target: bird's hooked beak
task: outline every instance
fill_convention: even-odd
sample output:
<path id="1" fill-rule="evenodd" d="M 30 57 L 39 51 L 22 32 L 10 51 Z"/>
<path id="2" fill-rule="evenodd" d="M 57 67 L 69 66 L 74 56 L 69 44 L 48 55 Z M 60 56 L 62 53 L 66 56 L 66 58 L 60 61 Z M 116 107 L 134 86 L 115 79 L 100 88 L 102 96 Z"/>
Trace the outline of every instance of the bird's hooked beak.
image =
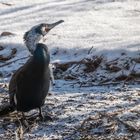
<path id="1" fill-rule="evenodd" d="M 46 24 L 45 32 L 46 31 L 47 32 L 56 26 L 64 22 L 64 20 L 60 20 L 56 22 L 51 24 Z"/>

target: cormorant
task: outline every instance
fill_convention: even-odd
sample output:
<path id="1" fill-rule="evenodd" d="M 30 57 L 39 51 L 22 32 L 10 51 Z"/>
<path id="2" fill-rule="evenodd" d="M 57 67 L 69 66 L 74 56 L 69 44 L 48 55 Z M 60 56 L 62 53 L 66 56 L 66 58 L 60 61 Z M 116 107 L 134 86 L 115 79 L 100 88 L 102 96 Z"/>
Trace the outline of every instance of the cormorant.
<path id="1" fill-rule="evenodd" d="M 53 79 L 51 69 L 48 65 L 49 65 L 50 58 L 47 47 L 47 46 L 38 42 L 53 28 L 57 25 L 65 21 L 61 20 L 57 22 L 56 23 L 50 24 L 43 23 L 35 26 L 25 33 L 24 38 L 25 43 L 27 47 L 33 56 L 25 63 L 25 65 L 19 68 L 12 77 L 9 86 L 9 88 L 10 104 L 5 105 L 5 107 L 0 109 L 0 116 L 14 111 L 15 110 L 26 112 L 34 108 L 39 108 L 40 112 L 40 116 L 42 116 L 41 109 L 41 105 L 43 105 L 46 95 L 49 89 L 50 80 L 50 76 Z M 34 60 L 39 60 L 39 58 L 41 59 L 42 57 L 42 64 L 41 62 L 36 64 L 33 62 L 37 62 Z M 29 101 L 32 97 L 33 101 Z M 45 69 L 43 65 L 47 67 Z M 45 62 L 47 63 L 45 65 L 44 61 Z M 38 100 L 38 101 L 35 100 L 39 99 Z M 43 76 L 44 73 L 44 78 Z M 41 77 L 38 76 L 40 75 Z"/>
<path id="2" fill-rule="evenodd" d="M 50 54 L 49 54 L 47 46 L 43 44 L 39 43 L 37 45 L 36 43 L 36 48 L 34 51 L 33 55 L 23 66 L 18 69 L 12 77 L 10 81 L 9 88 L 10 104 L 8 108 L 8 105 L 0 113 L 0 115 L 2 115 L 6 113 L 8 113 L 15 110 L 23 112 L 27 112 L 33 109 L 38 108 L 39 110 L 39 115 L 42 119 L 43 117 L 41 107 L 44 103 L 45 102 L 45 98 L 48 92 L 50 83 L 50 71 L 48 65 L 49 67 L 50 59 Z"/>

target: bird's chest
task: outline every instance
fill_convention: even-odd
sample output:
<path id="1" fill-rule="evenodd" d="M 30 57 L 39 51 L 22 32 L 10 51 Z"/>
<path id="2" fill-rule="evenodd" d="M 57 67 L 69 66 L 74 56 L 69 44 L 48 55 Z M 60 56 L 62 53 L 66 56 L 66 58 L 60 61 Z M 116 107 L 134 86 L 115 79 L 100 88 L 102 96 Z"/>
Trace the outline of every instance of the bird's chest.
<path id="1" fill-rule="evenodd" d="M 49 86 L 49 78 L 45 75 L 40 75 L 40 77 L 33 75 L 28 75 L 28 77 L 26 77 L 26 74 L 22 82 L 20 83 L 19 88 L 18 94 L 16 95 L 17 103 L 17 110 L 24 111 L 28 111 L 34 108 L 36 108 L 44 104 L 45 98 L 48 92 Z"/>
<path id="2" fill-rule="evenodd" d="M 41 94 L 45 86 L 49 86 L 48 85 L 50 79 L 50 75 L 49 68 L 44 68 L 46 67 L 41 68 L 41 66 L 36 67 L 30 66 L 33 67 L 29 69 L 31 70 L 28 70 L 22 79 L 20 84 L 19 85 L 20 87 L 18 88 L 22 90 L 20 92 L 26 91 L 25 92 L 24 94 L 29 94 L 27 95 L 36 94 Z"/>

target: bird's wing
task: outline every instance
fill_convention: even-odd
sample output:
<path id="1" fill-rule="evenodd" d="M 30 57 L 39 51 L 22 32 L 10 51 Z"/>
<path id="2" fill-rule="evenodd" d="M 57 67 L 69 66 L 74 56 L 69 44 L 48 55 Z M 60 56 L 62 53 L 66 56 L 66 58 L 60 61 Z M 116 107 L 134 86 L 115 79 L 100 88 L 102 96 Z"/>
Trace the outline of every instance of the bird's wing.
<path id="1" fill-rule="evenodd" d="M 14 94 L 18 93 L 17 92 L 17 84 L 20 83 L 20 82 L 23 78 L 24 74 L 26 70 L 26 66 L 27 68 L 28 64 L 29 66 L 32 59 L 32 57 L 23 65 L 25 66 L 20 67 L 13 75 L 10 81 L 9 86 L 9 91 L 10 101 L 13 105 L 14 101 Z"/>
<path id="2" fill-rule="evenodd" d="M 17 78 L 20 74 L 20 72 L 21 72 L 23 67 L 20 67 L 14 74 L 11 79 L 9 85 L 9 94 L 10 102 L 11 106 L 15 106 L 14 97 L 15 93 L 16 95 L 17 89 Z"/>
<path id="3" fill-rule="evenodd" d="M 23 66 L 19 68 L 13 75 L 10 81 L 9 86 L 9 93 L 15 93 L 16 91 L 17 77 L 19 77 L 19 76 L 21 72 L 22 70 L 23 72 Z"/>

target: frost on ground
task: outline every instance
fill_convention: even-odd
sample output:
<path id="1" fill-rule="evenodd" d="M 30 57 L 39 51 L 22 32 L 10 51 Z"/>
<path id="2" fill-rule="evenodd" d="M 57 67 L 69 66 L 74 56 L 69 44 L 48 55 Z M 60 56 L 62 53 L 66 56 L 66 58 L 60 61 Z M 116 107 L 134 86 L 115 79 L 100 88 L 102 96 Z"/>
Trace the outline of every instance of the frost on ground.
<path id="1" fill-rule="evenodd" d="M 52 90 L 50 95 L 46 98 L 46 103 L 43 108 L 44 112 L 49 113 L 53 118 L 53 122 L 44 122 L 34 119 L 29 120 L 30 131 L 26 130 L 25 126 L 21 125 L 21 115 L 15 112 L 5 117 L 0 118 L 0 138 L 3 139 L 62 139 L 70 140 L 81 139 L 105 139 L 116 139 L 121 140 L 125 139 L 140 140 L 140 134 L 140 53 L 140 4 L 139 0 L 63 0 L 39 0 L 35 2 L 31 0 L 17 1 L 19 0 L 0 0 L 0 94 L 0 106 L 6 103 L 8 99 L 8 91 L 7 86 L 10 79 L 15 70 L 24 64 L 30 55 L 23 42 L 23 34 L 33 26 L 40 23 L 45 22 L 51 23 L 61 19 L 65 21 L 62 25 L 55 28 L 42 40 L 49 47 L 51 54 L 51 63 L 55 66 L 54 73 L 56 84 Z M 26 115 L 28 116 L 33 114 L 33 119 L 37 114 L 37 110 L 33 110 Z"/>
<path id="2" fill-rule="evenodd" d="M 138 140 L 140 137 L 140 89 L 136 85 L 132 86 L 114 87 L 94 87 L 89 89 L 77 88 L 69 88 L 63 84 L 63 89 L 60 90 L 58 86 L 55 90 L 59 92 L 53 94 L 47 97 L 45 106 L 43 108 L 44 112 L 48 112 L 53 118 L 53 122 L 42 122 L 34 120 L 35 121 L 30 122 L 30 131 L 23 134 L 23 132 L 27 130 L 22 126 L 20 124 L 16 119 L 20 119 L 20 115 L 17 117 L 13 112 L 12 117 L 7 116 L 7 117 L 1 119 L 1 132 L 0 136 L 1 138 L 5 137 L 6 139 L 11 138 L 15 139 L 17 137 L 22 137 L 26 139 L 66 139 L 70 140 L 81 139 L 105 139 L 103 140 L 110 139 L 129 139 Z M 32 114 L 37 115 L 37 111 L 33 110 Z M 67 90 L 64 91 L 65 87 Z M 62 81 L 58 81 L 59 83 Z"/>

